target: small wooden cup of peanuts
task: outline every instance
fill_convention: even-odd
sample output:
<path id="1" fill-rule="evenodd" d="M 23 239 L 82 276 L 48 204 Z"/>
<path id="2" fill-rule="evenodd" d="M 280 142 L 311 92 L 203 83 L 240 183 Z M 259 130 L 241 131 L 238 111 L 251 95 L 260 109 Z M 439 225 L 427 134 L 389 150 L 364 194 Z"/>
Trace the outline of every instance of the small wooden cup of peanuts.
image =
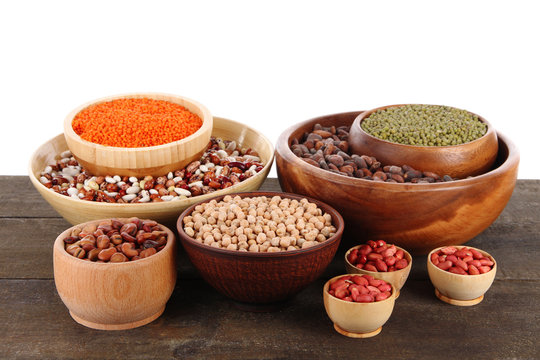
<path id="1" fill-rule="evenodd" d="M 213 200 L 196 206 L 193 212 L 183 219 L 185 233 L 197 241 L 209 246 L 231 250 L 255 252 L 277 252 L 304 249 L 325 241 L 336 233 L 336 229 L 332 224 L 331 214 L 325 213 L 315 204 L 304 198 L 300 200 L 277 196 L 270 197 L 264 196 L 244 197 L 227 195 L 220 201 Z"/>

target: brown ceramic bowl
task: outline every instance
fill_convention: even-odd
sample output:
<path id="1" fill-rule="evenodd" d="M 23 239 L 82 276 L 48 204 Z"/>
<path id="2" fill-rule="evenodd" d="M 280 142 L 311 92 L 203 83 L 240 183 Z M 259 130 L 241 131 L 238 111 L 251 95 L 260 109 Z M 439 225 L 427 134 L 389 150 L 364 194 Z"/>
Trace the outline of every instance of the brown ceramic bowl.
<path id="1" fill-rule="evenodd" d="M 355 243 L 362 242 L 372 239 L 382 239 L 406 249 L 414 254 L 425 254 L 436 247 L 454 244 L 462 244 L 475 237 L 487 228 L 501 213 L 511 196 L 516 182 L 519 160 L 518 148 L 505 136 L 498 133 L 499 150 L 496 161 L 490 171 L 476 177 L 450 182 L 422 184 L 376 182 L 368 180 L 349 177 L 323 170 L 307 163 L 293 154 L 289 147 L 294 138 L 300 139 L 303 134 L 312 130 L 314 124 L 319 123 L 325 126 L 351 125 L 361 111 L 322 116 L 294 125 L 281 134 L 276 145 L 276 162 L 278 176 L 282 190 L 316 198 L 332 206 L 342 214 L 347 224 L 347 232 L 354 235 Z"/>
<path id="2" fill-rule="evenodd" d="M 408 262 L 408 266 L 402 269 L 388 272 L 374 272 L 359 268 L 349 262 L 348 257 L 351 251 L 358 248 L 363 245 L 357 245 L 348 250 L 345 255 L 345 269 L 348 274 L 353 274 L 370 275 L 391 283 L 393 284 L 396 289 L 396 298 L 399 297 L 400 291 L 407 279 L 412 268 L 412 256 L 404 249 L 396 246 L 397 249 L 402 249 L 404 253 L 404 257 Z"/>
<path id="3" fill-rule="evenodd" d="M 323 299 L 325 308 L 328 315 L 334 324 L 334 327 L 337 332 L 343 335 L 354 338 L 366 338 L 374 336 L 380 333 L 382 327 L 390 317 L 394 307 L 396 296 L 396 287 L 392 284 L 392 293 L 390 297 L 381 301 L 369 303 L 359 303 L 342 300 L 334 296 L 330 295 L 328 291 L 330 283 L 346 275 L 339 275 L 326 282 L 323 288 Z M 377 280 L 382 278 L 374 276 Z M 350 276 L 355 274 L 346 274 Z"/>
<path id="4" fill-rule="evenodd" d="M 498 145 L 496 133 L 492 126 L 483 118 L 479 116 L 479 120 L 487 125 L 487 132 L 482 137 L 463 144 L 450 146 L 418 146 L 395 143 L 380 139 L 369 134 L 362 128 L 362 122 L 376 111 L 394 107 L 399 107 L 404 105 L 393 105 L 376 108 L 359 114 L 352 124 L 349 137 L 350 148 L 352 152 L 361 155 L 365 154 L 377 158 L 381 163 L 401 166 L 405 164 L 411 166 L 417 170 L 433 172 L 441 176 L 448 175 L 454 178 L 464 178 L 479 175 L 489 170 L 492 166 L 497 157 Z"/>
<path id="5" fill-rule="evenodd" d="M 497 269 L 497 264 L 494 258 L 488 253 L 480 249 L 468 247 L 476 250 L 486 257 L 490 259 L 494 264 L 491 270 L 483 274 L 475 275 L 462 275 L 456 274 L 440 269 L 431 262 L 431 255 L 441 249 L 441 246 L 431 251 L 427 257 L 427 266 L 429 277 L 435 289 L 435 293 L 438 298 L 443 301 L 453 305 L 464 306 L 471 306 L 480 303 L 483 299 L 485 294 L 491 286 L 495 278 Z M 464 246 L 453 246 L 459 250 Z"/>
<path id="6" fill-rule="evenodd" d="M 337 230 L 335 235 L 323 242 L 309 248 L 291 251 L 284 251 L 276 253 L 261 253 L 243 252 L 212 247 L 199 243 L 185 233 L 183 229 L 183 218 L 192 212 L 196 205 L 191 206 L 180 215 L 177 224 L 179 238 L 192 263 L 206 281 L 217 290 L 226 296 L 246 305 L 243 309 L 258 311 L 262 311 L 275 309 L 279 303 L 289 299 L 320 276 L 332 260 L 338 248 L 344 228 L 344 222 L 340 214 L 330 206 L 314 199 L 307 199 L 332 216 L 332 222 Z M 242 197 L 265 196 L 279 196 L 299 200 L 306 197 L 300 195 L 275 192 L 249 192 L 232 195 Z M 220 196 L 213 199 L 219 201 L 225 196 Z"/>

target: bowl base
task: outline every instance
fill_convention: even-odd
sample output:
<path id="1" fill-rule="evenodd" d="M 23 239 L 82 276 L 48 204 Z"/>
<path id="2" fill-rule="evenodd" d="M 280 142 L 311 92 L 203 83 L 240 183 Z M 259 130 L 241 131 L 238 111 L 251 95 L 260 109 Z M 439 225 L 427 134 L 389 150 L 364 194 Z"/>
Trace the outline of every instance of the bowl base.
<path id="1" fill-rule="evenodd" d="M 336 324 L 334 322 L 334 327 L 337 332 L 345 336 L 353 338 L 367 338 L 372 337 L 377 335 L 381 332 L 382 328 L 382 326 L 375 330 L 371 332 L 365 333 L 355 333 L 347 331 L 343 329 Z"/>
<path id="2" fill-rule="evenodd" d="M 279 301 L 268 303 L 250 303 L 233 300 L 234 306 L 240 310 L 250 312 L 271 312 L 279 310 L 286 306 L 291 301 L 288 299 L 286 300 Z"/>
<path id="3" fill-rule="evenodd" d="M 475 305 L 479 303 L 483 300 L 484 296 L 485 295 L 481 295 L 481 296 L 474 299 L 468 300 L 461 300 L 453 299 L 442 294 L 436 289 L 435 290 L 435 295 L 442 301 L 452 305 L 461 306 L 471 306 Z"/>
<path id="4" fill-rule="evenodd" d="M 159 311 L 152 315 L 144 319 L 133 322 L 131 322 L 120 324 L 109 324 L 97 323 L 86 320 L 72 313 L 71 311 L 69 312 L 72 318 L 78 323 L 85 326 L 93 329 L 102 330 L 123 330 L 135 328 L 145 325 L 151 322 L 160 316 L 165 310 L 165 305 Z"/>

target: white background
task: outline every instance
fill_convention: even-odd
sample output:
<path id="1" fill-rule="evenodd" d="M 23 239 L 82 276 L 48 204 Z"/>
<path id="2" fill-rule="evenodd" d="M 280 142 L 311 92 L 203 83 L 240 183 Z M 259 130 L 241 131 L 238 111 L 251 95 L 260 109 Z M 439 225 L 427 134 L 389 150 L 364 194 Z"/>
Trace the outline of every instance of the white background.
<path id="1" fill-rule="evenodd" d="M 126 92 L 164 92 L 186 96 L 205 104 L 213 114 L 243 122 L 263 132 L 274 143 L 283 130 L 294 123 L 325 114 L 365 109 L 396 103 L 423 103 L 455 106 L 480 114 L 519 146 L 521 158 L 518 178 L 540 178 L 539 150 L 540 72 L 540 6 L 538 1 L 374 1 L 367 2 L 351 1 L 188 1 L 1 1 L 0 6 L 0 148 L 2 155 L 1 175 L 25 175 L 31 154 L 41 144 L 61 132 L 64 117 L 76 106 L 96 98 Z"/>

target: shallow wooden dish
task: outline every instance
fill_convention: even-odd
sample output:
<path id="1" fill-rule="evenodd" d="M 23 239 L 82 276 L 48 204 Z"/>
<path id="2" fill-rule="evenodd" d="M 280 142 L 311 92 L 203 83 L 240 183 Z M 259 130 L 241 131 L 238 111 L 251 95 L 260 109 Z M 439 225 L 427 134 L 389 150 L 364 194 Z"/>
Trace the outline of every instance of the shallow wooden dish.
<path id="1" fill-rule="evenodd" d="M 212 131 L 213 118 L 209 110 L 201 104 L 193 100 L 181 96 L 156 93 L 142 93 L 138 94 L 126 94 L 107 97 L 92 101 L 78 107 L 68 114 L 64 122 L 64 133 L 68 147 L 81 165 L 87 169 L 95 175 L 103 175 L 140 176 L 149 175 L 158 176 L 183 167 L 201 156 L 209 141 Z M 170 143 L 151 147 L 129 148 L 106 146 L 94 143 L 81 139 L 72 128 L 72 121 L 79 112 L 88 106 L 122 98 L 148 98 L 156 100 L 162 100 L 179 104 L 200 117 L 203 122 L 201 128 L 191 135 L 183 139 Z"/>
<path id="2" fill-rule="evenodd" d="M 356 242 L 365 242 L 370 239 L 382 239 L 406 249 L 413 254 L 426 254 L 435 247 L 454 244 L 462 244 L 484 231 L 501 213 L 511 196 L 515 185 L 519 161 L 519 153 L 517 147 L 505 136 L 498 134 L 499 148 L 496 162 L 490 171 L 475 177 L 451 182 L 424 184 L 412 184 L 386 183 L 348 177 L 323 170 L 307 163 L 293 154 L 289 147 L 293 138 L 299 139 L 304 132 L 310 131 L 317 122 L 325 126 L 351 125 L 361 111 L 322 116 L 296 124 L 281 134 L 276 144 L 276 165 L 280 184 L 283 191 L 292 192 L 316 198 L 336 208 L 343 216 L 347 225 L 346 230 Z"/>
<path id="3" fill-rule="evenodd" d="M 339 213 L 331 207 L 317 200 L 307 198 L 332 216 L 332 222 L 337 230 L 336 234 L 324 242 L 310 248 L 276 253 L 259 253 L 243 252 L 216 248 L 199 243 L 187 235 L 183 229 L 183 218 L 193 211 L 195 204 L 184 211 L 180 216 L 177 223 L 177 227 L 179 238 L 192 263 L 206 281 L 217 290 L 226 296 L 241 303 L 254 305 L 240 307 L 248 310 L 261 311 L 273 310 L 318 278 L 327 267 L 333 258 L 338 248 L 344 228 L 343 219 Z M 263 196 L 278 196 L 300 200 L 305 196 L 275 192 L 248 192 L 237 194 L 242 197 Z M 214 199 L 220 201 L 224 196 L 218 196 Z"/>
<path id="4" fill-rule="evenodd" d="M 483 299 L 485 294 L 492 284 L 496 276 L 497 264 L 494 258 L 486 252 L 480 249 L 469 247 L 467 248 L 475 249 L 494 262 L 492 270 L 483 274 L 475 275 L 461 275 L 448 272 L 440 269 L 431 262 L 431 254 L 441 249 L 441 246 L 430 252 L 427 258 L 427 268 L 430 279 L 435 288 L 436 296 L 443 301 L 453 305 L 464 306 L 470 306 L 480 303 Z M 460 249 L 465 246 L 454 246 L 455 248 Z"/>
<path id="5" fill-rule="evenodd" d="M 174 234 L 168 228 L 161 226 L 168 235 L 167 245 L 159 252 L 147 258 L 131 262 L 119 263 L 96 263 L 79 259 L 69 254 L 65 251 L 63 239 L 69 235 L 73 227 L 68 229 L 59 235 L 54 243 L 53 255 L 54 278 L 58 293 L 75 321 L 90 328 L 105 330 L 119 330 L 135 328 L 151 322 L 162 314 L 175 286 L 177 274 L 176 267 L 176 242 Z M 98 223 L 102 220 L 87 222 Z"/>
<path id="6" fill-rule="evenodd" d="M 334 324 L 334 328 L 339 333 L 346 336 L 356 338 L 365 338 L 372 337 L 380 333 L 382 327 L 390 317 L 394 307 L 396 296 L 396 287 L 392 284 L 392 293 L 390 297 L 381 301 L 369 303 L 361 303 L 351 302 L 339 299 L 329 294 L 328 290 L 330 283 L 339 278 L 348 274 L 337 276 L 327 281 L 323 288 L 323 299 L 325 308 L 328 315 Z M 382 278 L 374 276 L 377 280 Z"/>
<path id="7" fill-rule="evenodd" d="M 272 143 L 261 133 L 243 124 L 225 118 L 215 117 L 213 131 L 214 136 L 229 140 L 235 140 L 244 147 L 256 150 L 265 164 L 264 168 L 257 174 L 242 182 L 230 187 L 208 194 L 182 200 L 170 202 L 130 204 L 115 204 L 76 200 L 67 196 L 61 195 L 50 190 L 40 183 L 39 179 L 40 173 L 47 165 L 54 162 L 54 157 L 67 149 L 64 135 L 59 135 L 39 147 L 32 156 L 29 166 L 29 174 L 32 184 L 52 207 L 71 224 L 77 224 L 91 220 L 116 217 L 128 217 L 150 218 L 169 226 L 174 227 L 179 214 L 185 209 L 193 204 L 221 194 L 229 194 L 237 192 L 257 190 L 267 177 L 273 162 L 274 152 Z"/>
<path id="8" fill-rule="evenodd" d="M 408 277 L 412 267 L 412 257 L 409 252 L 402 248 L 396 246 L 396 248 L 403 250 L 404 254 L 404 258 L 406 258 L 408 262 L 408 266 L 406 268 L 390 272 L 374 272 L 361 269 L 353 265 L 349 262 L 348 257 L 349 253 L 354 249 L 358 248 L 363 245 L 357 245 L 348 250 L 345 255 L 345 269 L 348 274 L 355 274 L 370 275 L 391 283 L 393 284 L 396 289 L 396 298 L 399 297 L 400 290 L 405 283 Z"/>
<path id="9" fill-rule="evenodd" d="M 349 138 L 350 147 L 353 152 L 360 155 L 364 154 L 376 157 L 382 164 L 401 166 L 405 164 L 411 166 L 417 170 L 433 172 L 441 176 L 448 175 L 454 178 L 463 178 L 482 174 L 491 168 L 497 156 L 498 147 L 497 136 L 491 124 L 479 116 L 480 120 L 487 125 L 487 132 L 481 137 L 473 141 L 459 145 L 447 146 L 417 146 L 394 143 L 374 137 L 363 130 L 361 125 L 362 121 L 375 111 L 393 107 L 398 107 L 404 105 L 391 105 L 369 110 L 358 115 L 351 126 Z"/>

